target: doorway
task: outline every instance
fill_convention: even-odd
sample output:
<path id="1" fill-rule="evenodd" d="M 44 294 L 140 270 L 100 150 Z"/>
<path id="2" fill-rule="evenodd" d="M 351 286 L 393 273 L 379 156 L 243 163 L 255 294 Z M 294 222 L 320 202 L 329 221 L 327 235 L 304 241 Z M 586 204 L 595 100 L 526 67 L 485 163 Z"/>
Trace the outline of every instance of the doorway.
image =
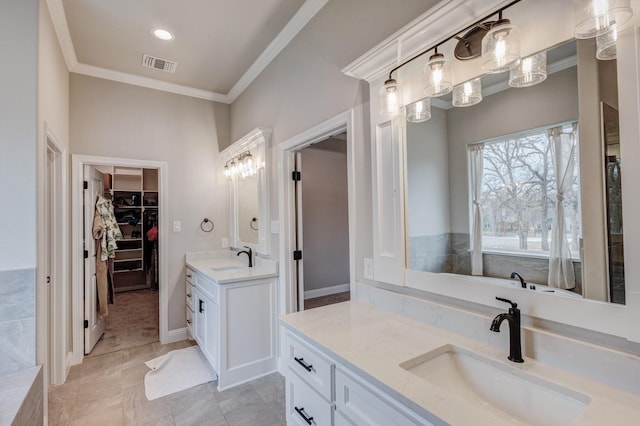
<path id="1" fill-rule="evenodd" d="M 277 155 L 279 166 L 279 222 L 272 223 L 272 231 L 276 227 L 280 235 L 280 252 L 281 266 L 279 300 L 279 313 L 288 313 L 304 309 L 305 291 L 309 300 L 319 293 L 308 292 L 312 290 L 308 284 L 305 288 L 305 269 L 312 269 L 313 255 L 305 256 L 302 246 L 309 248 L 310 236 L 305 236 L 303 227 L 305 219 L 304 212 L 301 219 L 297 216 L 298 202 L 305 198 L 304 191 L 291 181 L 296 178 L 296 160 L 304 162 L 300 155 L 306 148 L 332 138 L 340 140 L 346 149 L 346 182 L 348 227 L 344 232 L 348 235 L 346 244 L 348 267 L 348 281 L 337 283 L 337 281 L 330 282 L 327 288 L 334 287 L 330 290 L 319 290 L 329 292 L 338 291 L 343 294 L 348 287 L 349 297 L 353 298 L 355 294 L 356 271 L 355 262 L 355 186 L 353 136 L 353 110 L 348 110 L 292 138 L 277 145 Z M 326 260 L 316 263 L 321 267 L 327 269 L 331 267 Z M 331 241 L 321 242 L 317 240 L 318 245 L 331 246 Z M 305 171 L 303 163 L 300 175 Z M 302 286 L 298 285 L 299 279 L 303 281 Z M 299 250 L 303 250 L 301 260 Z"/>
<path id="2" fill-rule="evenodd" d="M 74 155 L 72 159 L 72 187 L 73 286 L 73 364 L 81 363 L 84 356 L 94 356 L 157 341 L 167 342 L 167 273 L 166 260 L 167 248 L 166 163 L 161 162 L 80 156 Z M 101 191 L 105 198 L 111 198 L 112 211 L 123 238 L 116 241 L 118 248 L 113 252 L 114 257 L 108 268 L 108 300 L 106 315 L 99 315 L 97 311 L 98 306 L 93 292 L 96 287 L 95 280 L 96 250 L 92 232 L 96 198 Z M 103 329 L 97 324 L 103 320 Z"/>
<path id="3" fill-rule="evenodd" d="M 349 300 L 350 295 L 349 244 L 348 190 L 346 131 L 323 140 L 316 142 L 296 152 L 296 170 L 300 178 L 294 181 L 296 197 L 296 216 L 297 250 L 303 254 L 298 262 L 297 286 L 298 302 L 298 310 L 305 310 Z"/>

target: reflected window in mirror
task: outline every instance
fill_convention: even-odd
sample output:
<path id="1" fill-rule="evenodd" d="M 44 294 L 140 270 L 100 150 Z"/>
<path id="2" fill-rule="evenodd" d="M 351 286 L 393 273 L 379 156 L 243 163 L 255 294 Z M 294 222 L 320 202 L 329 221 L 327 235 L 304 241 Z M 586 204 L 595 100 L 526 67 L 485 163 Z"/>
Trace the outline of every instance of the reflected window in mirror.
<path id="1" fill-rule="evenodd" d="M 615 130 L 605 130 L 606 126 L 618 128 L 612 112 L 602 113 L 603 103 L 617 112 L 617 86 L 615 61 L 596 60 L 594 40 L 568 41 L 547 51 L 547 79 L 535 86 L 523 88 L 508 87 L 508 73 L 481 76 L 483 99 L 478 105 L 462 108 L 453 108 L 450 96 L 431 99 L 431 119 L 423 123 L 407 123 L 406 169 L 407 265 L 409 269 L 428 272 L 479 275 L 509 279 L 512 272 L 517 271 L 530 283 L 567 288 L 574 294 L 596 300 L 624 303 L 624 276 L 622 234 L 610 231 L 621 230 L 619 181 L 608 176 L 619 176 L 619 153 Z M 480 223 L 481 243 L 474 244 L 473 148 L 483 147 L 481 170 L 486 179 L 479 182 L 477 202 L 485 211 Z M 550 254 L 554 245 L 553 234 L 558 198 L 562 198 L 562 216 L 566 220 L 558 255 Z M 562 194 L 558 197 L 557 173 L 570 177 Z M 574 142 L 560 145 L 571 150 L 553 153 L 553 139 Z M 473 268 L 474 248 L 480 246 L 480 268 Z M 561 284 L 551 284 L 549 269 L 553 261 L 551 277 L 561 270 Z M 559 157 L 561 172 L 554 171 L 554 159 Z M 615 163 L 607 158 L 618 155 Z M 612 142 L 604 142 L 607 134 Z"/>

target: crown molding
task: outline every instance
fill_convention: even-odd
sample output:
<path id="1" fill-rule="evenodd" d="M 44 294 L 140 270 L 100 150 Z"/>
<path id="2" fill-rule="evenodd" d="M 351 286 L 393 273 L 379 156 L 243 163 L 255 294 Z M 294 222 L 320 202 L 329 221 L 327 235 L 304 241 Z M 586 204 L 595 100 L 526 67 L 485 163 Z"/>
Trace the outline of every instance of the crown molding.
<path id="1" fill-rule="evenodd" d="M 231 104 L 260 74 L 305 26 L 324 6 L 329 0 L 306 0 L 282 30 L 267 47 L 227 94 L 223 94 L 176 84 L 128 73 L 107 69 L 78 62 L 68 26 L 62 0 L 46 0 L 62 52 L 69 71 L 75 73 L 173 93 L 227 104 Z"/>

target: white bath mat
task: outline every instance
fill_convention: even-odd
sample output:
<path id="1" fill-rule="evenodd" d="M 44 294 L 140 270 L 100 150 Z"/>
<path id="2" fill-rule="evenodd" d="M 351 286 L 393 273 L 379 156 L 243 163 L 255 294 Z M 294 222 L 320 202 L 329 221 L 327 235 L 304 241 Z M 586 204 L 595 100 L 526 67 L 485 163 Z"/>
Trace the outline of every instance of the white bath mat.
<path id="1" fill-rule="evenodd" d="M 172 351 L 166 354 L 146 362 L 145 364 L 152 369 L 145 376 L 145 393 L 148 400 L 152 400 L 202 384 L 217 379 L 217 375 L 208 362 L 198 346 L 192 346 L 187 348 Z"/>

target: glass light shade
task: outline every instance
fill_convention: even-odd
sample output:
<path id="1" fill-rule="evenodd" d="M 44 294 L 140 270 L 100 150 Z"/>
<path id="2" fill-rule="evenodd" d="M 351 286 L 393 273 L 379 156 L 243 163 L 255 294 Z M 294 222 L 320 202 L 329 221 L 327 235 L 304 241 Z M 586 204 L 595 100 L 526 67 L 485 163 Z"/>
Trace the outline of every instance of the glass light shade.
<path id="1" fill-rule="evenodd" d="M 498 73 L 507 71 L 519 64 L 520 60 L 520 33 L 518 28 L 512 25 L 508 19 L 501 19 L 495 23 L 493 27 L 489 30 L 482 40 L 482 67 L 485 72 L 490 73 Z"/>
<path id="2" fill-rule="evenodd" d="M 454 87 L 452 103 L 454 107 L 466 107 L 474 105 L 482 101 L 483 97 L 482 95 L 481 82 L 480 77 L 460 84 Z"/>
<path id="3" fill-rule="evenodd" d="M 580 39 L 596 37 L 609 31 L 610 27 L 615 25 L 618 29 L 631 18 L 633 14 L 630 4 L 630 0 L 578 0 L 575 5 L 575 14 L 576 20 L 575 37 Z"/>
<path id="4" fill-rule="evenodd" d="M 423 71 L 424 75 L 425 89 L 425 94 L 429 97 L 435 97 L 442 96 L 451 92 L 453 87 L 452 84 L 452 75 L 450 62 L 441 53 L 437 53 L 431 56 Z"/>
<path id="5" fill-rule="evenodd" d="M 616 59 L 617 55 L 616 42 L 617 44 L 617 26 L 612 26 L 609 31 L 597 36 L 596 39 L 596 55 L 597 59 L 602 60 L 609 60 Z"/>
<path id="6" fill-rule="evenodd" d="M 401 102 L 400 98 L 399 85 L 395 79 L 388 79 L 380 90 L 379 93 L 380 110 L 380 114 L 385 115 L 393 115 L 398 113 Z"/>
<path id="7" fill-rule="evenodd" d="M 509 82 L 509 86 L 519 88 L 532 86 L 543 82 L 547 77 L 547 57 L 546 52 L 542 52 L 535 55 L 522 59 L 519 65 L 510 70 Z"/>
<path id="8" fill-rule="evenodd" d="M 247 172 L 248 175 L 252 175 L 255 174 L 255 170 L 254 163 L 252 155 L 248 152 L 245 157 L 244 160 L 244 167 Z"/>
<path id="9" fill-rule="evenodd" d="M 431 105 L 430 98 L 425 98 L 410 104 L 406 108 L 406 118 L 408 122 L 416 123 L 425 122 L 431 118 Z"/>
<path id="10" fill-rule="evenodd" d="M 238 172 L 237 166 L 235 160 L 232 160 L 229 167 L 229 172 L 231 177 L 235 176 Z"/>
<path id="11" fill-rule="evenodd" d="M 228 164 L 225 164 L 223 174 L 226 177 L 230 177 L 230 170 Z"/>

